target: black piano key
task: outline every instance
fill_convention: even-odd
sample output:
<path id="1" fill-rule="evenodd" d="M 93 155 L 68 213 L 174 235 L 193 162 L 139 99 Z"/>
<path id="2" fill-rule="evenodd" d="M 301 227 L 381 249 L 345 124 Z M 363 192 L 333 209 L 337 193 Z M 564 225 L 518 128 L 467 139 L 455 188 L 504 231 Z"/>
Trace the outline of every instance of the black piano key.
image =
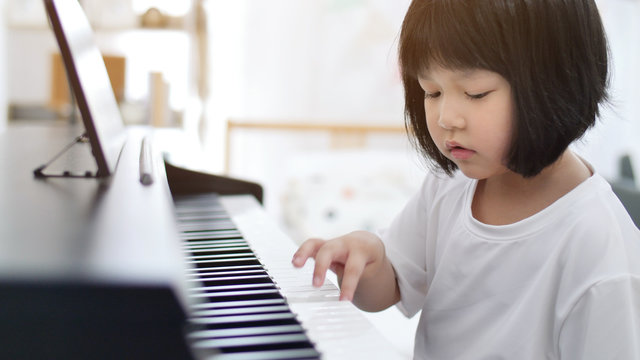
<path id="1" fill-rule="evenodd" d="M 227 224 L 221 224 L 209 223 L 207 224 L 188 224 L 178 225 L 178 229 L 183 235 L 188 236 L 192 234 L 211 233 L 219 232 L 226 231 L 224 232 L 233 231 L 238 231 L 234 226 Z"/>
<path id="2" fill-rule="evenodd" d="M 184 233 L 179 236 L 188 242 L 202 240 L 230 239 L 242 239 L 242 235 L 238 231 L 234 230 L 227 230 L 223 231 L 207 231 Z"/>
<path id="3" fill-rule="evenodd" d="M 192 318 L 189 320 L 191 324 L 198 325 L 208 330 L 217 329 L 240 328 L 245 328 L 265 326 L 288 325 L 299 324 L 294 314 L 290 313 L 257 314 L 249 315 L 243 315 L 220 317 L 212 317 Z"/>
<path id="4" fill-rule="evenodd" d="M 186 270 L 188 274 L 220 273 L 240 272 L 249 271 L 265 271 L 261 263 L 257 264 L 245 265 L 215 266 L 215 263 L 210 267 L 203 266 L 201 267 L 188 269 Z"/>
<path id="5" fill-rule="evenodd" d="M 248 246 L 247 242 L 243 240 L 239 239 L 233 239 L 231 240 L 212 240 L 194 241 L 189 243 L 182 246 L 184 250 L 188 251 L 200 249 L 205 248 L 223 248 L 227 247 Z"/>
<path id="6" fill-rule="evenodd" d="M 180 221 L 185 220 L 187 221 L 195 219 L 199 219 L 208 218 L 214 220 L 228 220 L 230 219 L 229 215 L 225 212 L 220 210 L 212 209 L 201 209 L 194 207 L 191 207 L 182 209 L 176 212 L 176 218 Z"/>
<path id="7" fill-rule="evenodd" d="M 215 360 L 285 360 L 289 359 L 304 360 L 311 360 L 320 359 L 320 355 L 315 349 L 288 349 L 284 350 L 277 350 L 254 352 L 231 353 L 215 355 Z"/>
<path id="8" fill-rule="evenodd" d="M 258 268 L 256 269 L 244 269 L 221 271 L 210 271 L 206 270 L 193 272 L 190 272 L 187 276 L 189 280 L 208 279 L 212 279 L 230 277 L 237 277 L 260 276 L 270 276 L 263 268 Z"/>
<path id="9" fill-rule="evenodd" d="M 257 307 L 271 305 L 286 304 L 286 300 L 281 297 L 280 298 L 266 299 L 247 300 L 241 301 L 224 301 L 212 303 L 213 302 L 207 302 L 194 304 L 192 307 L 194 310 L 213 309 L 240 308 L 244 308 Z"/>
<path id="10" fill-rule="evenodd" d="M 264 283 L 268 283 L 273 284 L 271 277 L 265 274 L 251 274 L 247 275 L 236 276 L 214 277 L 204 277 L 197 279 L 192 280 L 200 283 L 204 286 L 211 286 L 232 285 L 249 284 Z"/>
<path id="11" fill-rule="evenodd" d="M 219 293 L 211 292 L 207 292 L 190 295 L 194 298 L 204 298 L 211 302 L 218 302 L 241 301 L 253 300 L 272 299 L 284 299 L 277 289 L 259 289 L 257 290 L 218 292 Z"/>
<path id="12" fill-rule="evenodd" d="M 178 229 L 183 233 L 188 234 L 196 232 L 209 231 L 224 231 L 237 230 L 233 224 L 229 222 L 212 222 L 210 221 L 206 222 L 199 221 L 201 222 L 186 223 L 182 223 L 178 225 Z"/>
<path id="13" fill-rule="evenodd" d="M 238 258 L 242 257 L 244 258 L 248 256 L 255 257 L 254 253 L 251 249 L 247 248 L 242 248 L 234 247 L 232 248 L 198 249 L 198 251 L 185 251 L 184 253 L 186 257 L 193 260 L 202 259 L 208 259 Z"/>
<path id="14" fill-rule="evenodd" d="M 232 259 L 224 259 L 202 260 L 196 260 L 187 262 L 194 265 L 199 268 L 223 267 L 234 266 L 240 266 L 257 265 L 262 266 L 259 260 L 251 255 L 247 257 L 238 258 Z"/>
<path id="15" fill-rule="evenodd" d="M 214 253 L 229 253 L 236 249 L 238 252 L 249 253 L 253 253 L 253 251 L 249 245 L 245 242 L 239 241 L 226 241 L 223 243 L 193 243 L 183 247 L 183 251 L 188 254 L 196 255 L 200 254 L 201 255 L 207 252 Z"/>
<path id="16" fill-rule="evenodd" d="M 224 246 L 222 247 L 209 247 L 193 249 L 186 249 L 185 253 L 191 256 L 218 255 L 233 254 L 254 254 L 251 248 L 247 246 Z"/>
<path id="17" fill-rule="evenodd" d="M 272 282 L 267 283 L 241 284 L 228 285 L 208 286 L 199 287 L 188 289 L 192 292 L 202 292 L 213 293 L 235 291 L 244 291 L 258 289 L 276 289 L 276 285 Z"/>
<path id="18" fill-rule="evenodd" d="M 201 317 L 192 317 L 189 321 L 195 324 L 212 325 L 212 327 L 219 325 L 225 326 L 224 325 L 232 323 L 258 323 L 264 321 L 277 321 L 282 320 L 287 321 L 296 318 L 293 313 L 287 312 L 289 313 L 260 314 L 251 314 L 222 317 L 213 317 L 209 316 Z"/>
<path id="19" fill-rule="evenodd" d="M 205 252 L 194 254 L 189 254 L 185 258 L 192 261 L 213 260 L 237 260 L 244 259 L 255 258 L 253 252 L 249 251 L 243 252 L 233 251 L 235 252 L 227 253 Z"/>
<path id="20" fill-rule="evenodd" d="M 259 327 L 243 328 L 220 329 L 214 330 L 201 330 L 190 333 L 188 337 L 191 339 L 214 339 L 243 336 L 251 336 L 273 334 L 304 333 L 304 328 L 298 324 L 292 325 L 266 326 Z"/>
<path id="21" fill-rule="evenodd" d="M 311 348 L 313 347 L 305 334 L 301 333 L 293 334 L 278 334 L 255 336 L 227 338 L 223 339 L 213 339 L 196 341 L 193 345 L 197 348 L 218 348 L 222 353 L 243 352 L 273 350 L 288 349 Z"/>
<path id="22" fill-rule="evenodd" d="M 192 313 L 192 317 L 212 317 L 219 316 L 242 315 L 259 314 L 276 313 L 289 312 L 290 310 L 287 305 L 279 304 L 267 306 L 244 307 L 240 307 L 220 309 L 201 310 Z"/>

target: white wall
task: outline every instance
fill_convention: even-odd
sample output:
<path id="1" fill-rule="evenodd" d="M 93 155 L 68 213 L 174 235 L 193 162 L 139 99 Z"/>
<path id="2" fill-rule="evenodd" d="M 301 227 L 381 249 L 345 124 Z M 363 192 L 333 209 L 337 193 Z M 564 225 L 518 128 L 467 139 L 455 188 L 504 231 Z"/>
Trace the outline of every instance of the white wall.
<path id="1" fill-rule="evenodd" d="M 9 29 L 7 42 L 8 66 L 8 77 L 9 101 L 14 104 L 27 105 L 45 105 L 49 100 L 51 82 L 50 67 L 51 56 L 57 49 L 53 34 L 46 29 Z"/>
<path id="2" fill-rule="evenodd" d="M 618 159 L 625 154 L 631 155 L 634 166 L 637 184 L 640 188 L 640 65 L 640 8 L 640 1 L 632 0 L 598 0 L 598 4 L 608 37 L 611 54 L 611 67 L 612 73 L 610 90 L 611 100 L 610 106 L 602 109 L 601 118 L 597 124 L 576 147 L 581 154 L 594 165 L 597 171 L 609 179 L 616 179 L 618 175 Z"/>
<path id="3" fill-rule="evenodd" d="M 350 1 L 328 0 L 309 1 L 287 0 L 254 1 L 249 0 L 206 0 L 210 36 L 211 94 L 209 105 L 209 131 L 207 135 L 211 156 L 219 165 L 224 143 L 222 123 L 230 117 L 292 121 L 355 122 L 370 124 L 402 124 L 403 100 L 396 58 L 397 37 L 409 0 L 366 0 Z"/>
<path id="4" fill-rule="evenodd" d="M 408 0 L 321 1 L 275 0 L 250 2 L 246 15 L 244 78 L 243 107 L 235 110 L 237 115 L 252 117 L 300 118 L 328 120 L 393 123 L 402 115 L 402 96 L 396 58 L 396 39 Z"/>
<path id="5" fill-rule="evenodd" d="M 0 0 L 0 133 L 6 129 L 7 121 L 7 83 L 6 60 L 7 62 L 6 54 L 8 53 L 6 43 L 6 26 L 5 7 L 5 0 Z"/>

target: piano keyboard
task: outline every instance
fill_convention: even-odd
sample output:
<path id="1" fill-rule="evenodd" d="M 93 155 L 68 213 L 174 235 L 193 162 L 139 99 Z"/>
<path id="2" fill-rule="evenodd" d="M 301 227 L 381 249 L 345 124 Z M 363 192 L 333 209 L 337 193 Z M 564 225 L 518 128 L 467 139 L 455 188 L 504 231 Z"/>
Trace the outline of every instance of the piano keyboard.
<path id="1" fill-rule="evenodd" d="M 197 287 L 190 287 L 191 297 L 196 300 L 190 312 L 189 322 L 195 329 L 188 334 L 188 339 L 197 353 L 210 349 L 221 353 L 216 359 L 319 359 L 319 355 L 266 269 L 229 217 L 215 194 L 200 196 L 179 197 L 175 199 L 178 226 L 186 257 L 192 267 L 187 274 L 188 281 L 197 282 Z"/>
<path id="2" fill-rule="evenodd" d="M 175 206 L 182 245 L 190 267 L 187 271 L 187 280 L 196 283 L 190 288 L 191 308 L 188 312 L 190 327 L 187 337 L 197 357 L 227 360 L 252 359 L 397 359 L 399 354 L 373 327 L 351 303 L 339 301 L 339 289 L 329 281 L 319 289 L 310 286 L 313 268 L 310 263 L 302 269 L 294 269 L 290 261 L 296 248 L 292 241 L 279 231 L 253 198 L 249 196 L 219 196 L 212 194 L 174 197 Z"/>

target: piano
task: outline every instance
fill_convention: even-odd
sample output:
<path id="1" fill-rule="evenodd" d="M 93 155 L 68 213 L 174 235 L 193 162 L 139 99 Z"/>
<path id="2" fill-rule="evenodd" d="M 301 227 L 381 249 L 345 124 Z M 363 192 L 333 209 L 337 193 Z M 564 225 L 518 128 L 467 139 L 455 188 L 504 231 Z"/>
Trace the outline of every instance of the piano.
<path id="1" fill-rule="evenodd" d="M 109 178 L 36 178 L 31 171 L 55 150 L 60 149 L 82 129 L 66 123 L 11 123 L 0 139 L 0 359 L 11 359 L 397 359 L 399 353 L 350 302 L 338 301 L 339 291 L 332 282 L 318 289 L 310 285 L 312 267 L 296 269 L 289 263 L 296 246 L 269 217 L 253 194 L 221 194 L 214 191 L 192 192 L 173 187 L 162 149 L 153 147 L 153 183 L 148 185 L 141 184 L 139 175 L 140 143 L 149 133 L 144 129 L 130 129 L 115 171 Z M 79 172 L 93 165 L 88 144 L 81 144 L 74 153 L 60 159 L 58 167 Z M 206 174 L 183 170 L 181 180 L 188 184 L 187 172 L 207 180 Z M 193 188 L 206 188 L 206 183 L 194 184 Z M 222 179 L 211 177 L 213 183 Z"/>
<path id="2" fill-rule="evenodd" d="M 82 123 L 13 121 L 0 136 L 0 359 L 399 359 L 400 354 L 350 302 L 339 301 L 339 289 L 330 281 L 320 288 L 311 287 L 312 266 L 294 270 L 290 262 L 296 246 L 271 220 L 260 204 L 263 190 L 258 184 L 191 170 L 172 161 L 175 132 L 122 126 L 111 94 L 105 92 L 109 85 L 100 55 L 81 32 L 88 27 L 76 0 L 45 0 L 82 116 Z M 65 21 L 73 25 L 65 30 Z"/>

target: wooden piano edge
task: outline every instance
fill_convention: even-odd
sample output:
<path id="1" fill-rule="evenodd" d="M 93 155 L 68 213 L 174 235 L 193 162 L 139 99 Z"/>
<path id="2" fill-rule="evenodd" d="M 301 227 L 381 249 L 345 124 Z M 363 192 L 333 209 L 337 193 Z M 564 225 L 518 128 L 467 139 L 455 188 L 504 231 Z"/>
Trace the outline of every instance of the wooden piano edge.
<path id="1" fill-rule="evenodd" d="M 242 194 L 252 194 L 261 205 L 263 201 L 263 189 L 261 185 L 256 183 L 224 176 L 217 175 L 193 170 L 173 164 L 165 153 L 163 156 L 165 170 L 171 193 L 175 195 L 178 194 L 182 195 L 215 192 L 221 195 Z"/>

